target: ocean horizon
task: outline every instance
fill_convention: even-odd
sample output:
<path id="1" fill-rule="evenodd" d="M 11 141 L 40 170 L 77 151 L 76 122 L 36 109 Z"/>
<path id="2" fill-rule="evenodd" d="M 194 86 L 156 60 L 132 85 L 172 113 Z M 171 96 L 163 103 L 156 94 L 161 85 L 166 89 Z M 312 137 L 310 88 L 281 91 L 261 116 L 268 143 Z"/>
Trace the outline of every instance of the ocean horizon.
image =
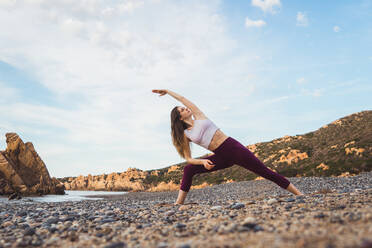
<path id="1" fill-rule="evenodd" d="M 72 201 L 93 200 L 97 200 L 104 199 L 98 196 L 101 195 L 111 195 L 124 194 L 129 192 L 123 191 L 114 191 L 116 192 L 108 191 L 91 191 L 69 190 L 65 190 L 66 194 L 64 195 L 55 195 L 51 194 L 42 196 L 30 196 L 24 197 L 23 196 L 21 200 L 13 200 L 9 201 L 7 197 L 0 197 L 0 202 L 14 202 L 25 201 L 46 202 L 59 202 Z M 93 196 L 93 195 L 98 197 L 86 197 L 89 196 Z"/>

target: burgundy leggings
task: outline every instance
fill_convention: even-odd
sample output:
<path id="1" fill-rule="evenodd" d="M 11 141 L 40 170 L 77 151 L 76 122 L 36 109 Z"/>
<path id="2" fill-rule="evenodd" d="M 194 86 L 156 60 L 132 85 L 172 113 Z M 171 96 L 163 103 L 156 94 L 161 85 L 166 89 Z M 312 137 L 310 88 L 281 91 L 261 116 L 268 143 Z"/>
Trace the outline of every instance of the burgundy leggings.
<path id="1" fill-rule="evenodd" d="M 197 174 L 215 171 L 223 169 L 230 167 L 235 164 L 239 165 L 267 179 L 272 181 L 281 187 L 286 189 L 290 183 L 286 178 L 273 171 L 268 168 L 247 148 L 235 139 L 229 137 L 215 150 L 213 155 L 203 158 L 208 159 L 215 165 L 212 169 L 208 170 L 202 165 L 187 164 L 184 168 L 184 172 L 180 189 L 188 193 L 192 183 L 192 177 Z"/>

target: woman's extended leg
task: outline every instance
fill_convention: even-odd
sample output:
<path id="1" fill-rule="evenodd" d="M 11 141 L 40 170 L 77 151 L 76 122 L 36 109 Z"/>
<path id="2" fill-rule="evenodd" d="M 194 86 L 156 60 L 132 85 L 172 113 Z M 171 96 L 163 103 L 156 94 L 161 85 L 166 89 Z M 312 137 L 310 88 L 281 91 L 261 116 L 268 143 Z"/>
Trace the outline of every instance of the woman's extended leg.
<path id="1" fill-rule="evenodd" d="M 302 193 L 289 182 L 286 178 L 279 174 L 271 170 L 264 165 L 252 152 L 238 141 L 234 140 L 234 144 L 233 161 L 237 164 L 275 183 L 281 187 L 297 195 L 302 195 Z"/>
<path id="2" fill-rule="evenodd" d="M 291 182 L 287 188 L 287 190 L 296 195 L 303 195 Z"/>

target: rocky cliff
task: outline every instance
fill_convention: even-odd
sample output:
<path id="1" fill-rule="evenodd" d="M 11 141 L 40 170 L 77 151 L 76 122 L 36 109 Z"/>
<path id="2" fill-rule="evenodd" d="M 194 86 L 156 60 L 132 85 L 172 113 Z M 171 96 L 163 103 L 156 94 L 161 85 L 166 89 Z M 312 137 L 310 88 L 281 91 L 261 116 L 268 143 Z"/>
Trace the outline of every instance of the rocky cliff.
<path id="1" fill-rule="evenodd" d="M 59 182 L 56 178 L 51 178 L 45 164 L 41 159 L 35 150 L 33 144 L 29 142 L 24 143 L 16 133 L 7 133 L 6 136 L 7 147 L 5 151 L 0 151 L 0 195 L 8 195 L 14 193 L 18 193 L 22 195 L 34 195 L 57 194 L 64 194 L 64 185 Z"/>
<path id="2" fill-rule="evenodd" d="M 372 170 L 372 111 L 363 111 L 342 118 L 322 127 L 316 131 L 294 136 L 286 136 L 267 142 L 263 142 L 247 146 L 265 165 L 285 176 L 291 177 L 296 176 L 340 176 L 358 174 L 359 172 Z M 73 177 L 60 179 L 68 189 L 76 190 L 80 189 L 97 190 L 154 191 L 174 190 L 178 189 L 186 162 L 159 169 L 146 171 L 132 168 L 125 172 L 106 175 Z M 216 184 L 262 178 L 239 166 L 233 166 L 223 170 L 194 176 L 193 181 L 194 188 Z"/>
<path id="3" fill-rule="evenodd" d="M 68 177 L 59 180 L 64 183 L 66 190 L 98 190 L 121 191 L 143 191 L 145 188 L 143 181 L 148 175 L 148 172 L 133 168 L 129 168 L 126 172 L 92 176 L 93 175 L 83 176 L 81 175 L 77 177 Z"/>
<path id="4" fill-rule="evenodd" d="M 114 173 L 94 176 L 90 175 L 86 176 L 81 175 L 77 177 L 68 177 L 59 179 L 64 185 L 67 190 L 84 190 L 107 191 L 130 191 L 134 192 L 141 191 L 148 191 L 152 192 L 161 191 L 170 191 L 179 189 L 180 186 L 178 182 L 174 182 L 171 180 L 166 182 L 162 181 L 158 183 L 147 183 L 146 179 L 153 176 L 157 177 L 162 170 L 144 171 L 134 168 L 129 168 L 127 171 L 119 173 Z M 199 185 L 195 185 L 190 188 L 192 189 L 202 188 L 213 185 L 205 182 Z M 173 169 L 176 167 L 178 171 L 179 170 L 178 166 L 173 166 L 168 169 L 167 173 L 174 171 L 179 174 L 180 173 Z"/>

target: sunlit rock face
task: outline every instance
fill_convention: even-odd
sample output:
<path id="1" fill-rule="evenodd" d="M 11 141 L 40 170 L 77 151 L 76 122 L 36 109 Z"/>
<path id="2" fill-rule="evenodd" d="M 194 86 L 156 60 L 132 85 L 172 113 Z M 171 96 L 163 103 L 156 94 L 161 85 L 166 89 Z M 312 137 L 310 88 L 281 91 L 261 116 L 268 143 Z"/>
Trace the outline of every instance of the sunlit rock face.
<path id="1" fill-rule="evenodd" d="M 64 178 L 63 182 L 67 190 L 93 190 L 116 191 L 142 191 L 146 189 L 143 180 L 150 173 L 148 172 L 133 168 L 129 168 L 127 171 L 119 173 L 111 173 L 107 175 L 93 175 L 73 177 Z"/>
<path id="2" fill-rule="evenodd" d="M 16 133 L 7 133 L 6 136 L 7 147 L 5 151 L 0 151 L 0 195 L 7 195 L 17 192 L 23 195 L 34 195 L 57 194 L 64 194 L 65 186 L 55 178 L 51 178 L 46 166 L 35 150 L 33 144 L 29 142 L 24 143 Z"/>

